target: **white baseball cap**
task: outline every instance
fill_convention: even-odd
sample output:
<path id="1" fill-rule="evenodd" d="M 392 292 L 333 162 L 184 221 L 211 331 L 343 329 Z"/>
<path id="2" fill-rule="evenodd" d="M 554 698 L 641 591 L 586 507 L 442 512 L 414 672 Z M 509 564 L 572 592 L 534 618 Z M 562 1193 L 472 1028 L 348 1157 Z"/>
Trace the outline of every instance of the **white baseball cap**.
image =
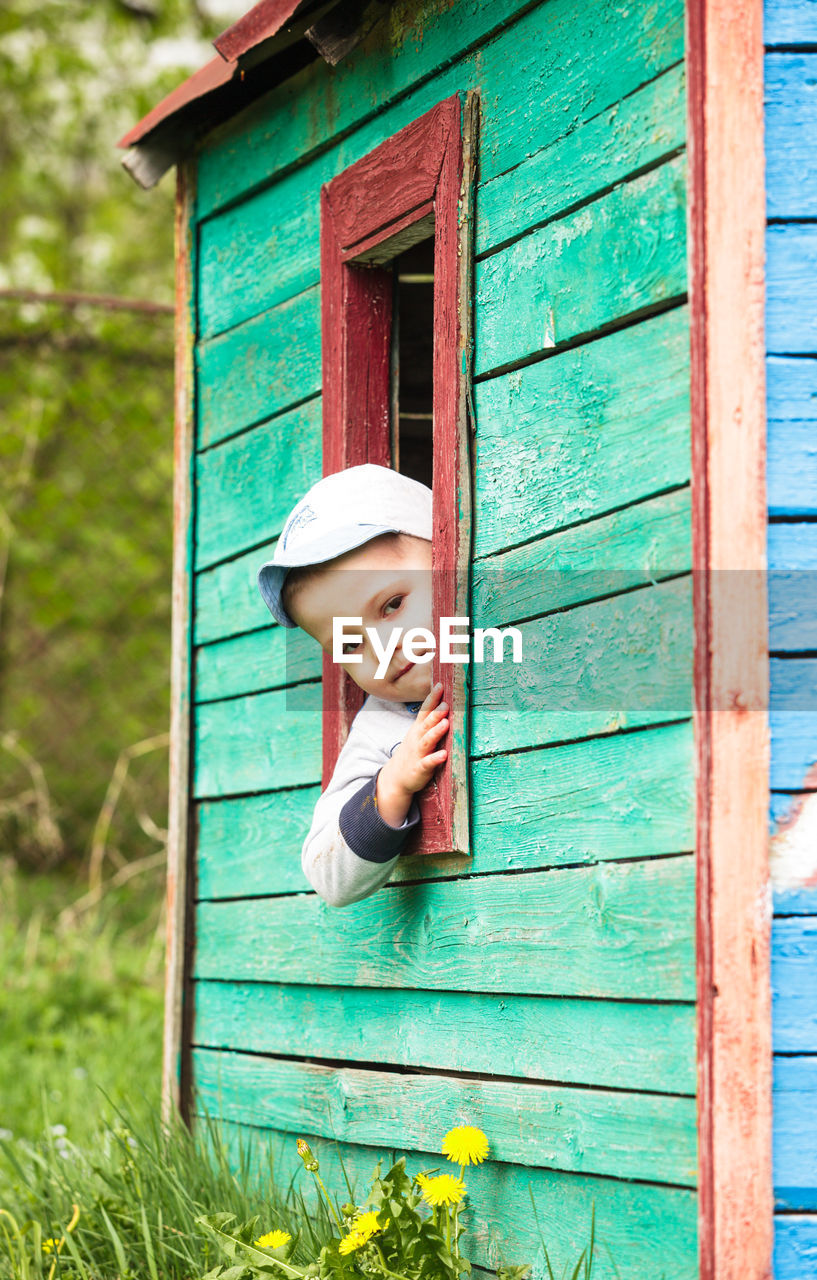
<path id="1" fill-rule="evenodd" d="M 280 597 L 289 569 L 327 562 L 385 533 L 403 533 L 432 540 L 432 491 L 426 486 L 392 469 L 372 464 L 362 464 L 322 478 L 299 501 L 288 517 L 271 560 L 259 568 L 258 579 L 260 593 L 272 614 L 281 625 L 292 628 L 297 625 L 285 611 Z"/>

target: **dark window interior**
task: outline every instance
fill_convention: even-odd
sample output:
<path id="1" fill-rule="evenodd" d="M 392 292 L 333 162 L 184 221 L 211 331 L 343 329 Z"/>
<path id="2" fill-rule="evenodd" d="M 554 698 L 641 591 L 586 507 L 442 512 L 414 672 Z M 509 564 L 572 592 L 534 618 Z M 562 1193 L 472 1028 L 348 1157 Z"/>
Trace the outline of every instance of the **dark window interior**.
<path id="1" fill-rule="evenodd" d="M 392 464 L 397 470 L 431 487 L 433 479 L 433 421 L 434 239 L 430 236 L 393 259 L 394 283 L 392 346 Z"/>

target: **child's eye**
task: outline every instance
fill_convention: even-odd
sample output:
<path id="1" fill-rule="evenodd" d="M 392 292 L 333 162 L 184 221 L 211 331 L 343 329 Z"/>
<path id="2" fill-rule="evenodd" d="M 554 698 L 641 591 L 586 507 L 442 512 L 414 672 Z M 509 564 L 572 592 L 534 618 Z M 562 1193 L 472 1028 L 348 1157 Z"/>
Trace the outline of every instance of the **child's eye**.
<path id="1" fill-rule="evenodd" d="M 399 609 L 405 596 L 399 595 L 389 600 L 385 605 L 383 609 L 384 616 L 388 616 Z"/>

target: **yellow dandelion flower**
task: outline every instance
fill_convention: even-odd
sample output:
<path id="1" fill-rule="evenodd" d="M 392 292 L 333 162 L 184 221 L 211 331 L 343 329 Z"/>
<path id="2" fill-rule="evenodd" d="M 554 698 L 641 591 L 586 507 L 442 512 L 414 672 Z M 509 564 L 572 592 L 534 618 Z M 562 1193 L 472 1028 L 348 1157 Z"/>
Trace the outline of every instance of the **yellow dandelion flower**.
<path id="1" fill-rule="evenodd" d="M 255 1240 L 255 1245 L 265 1248 L 274 1249 L 279 1248 L 289 1243 L 292 1238 L 289 1232 L 279 1229 L 274 1229 Z"/>
<path id="2" fill-rule="evenodd" d="M 379 1220 L 377 1211 L 369 1211 L 357 1215 L 351 1225 L 351 1231 L 363 1235 L 367 1242 L 373 1235 L 382 1231 L 384 1226 L 388 1224 L 388 1218 L 381 1224 Z"/>
<path id="3" fill-rule="evenodd" d="M 424 1199 L 433 1207 L 459 1204 L 465 1193 L 465 1186 L 463 1180 L 449 1174 L 444 1174 L 431 1178 L 424 1178 L 422 1193 Z"/>
<path id="4" fill-rule="evenodd" d="M 367 1239 L 363 1233 L 353 1229 L 339 1241 L 339 1251 L 341 1255 L 346 1255 L 357 1250 L 367 1243 Z"/>
<path id="5" fill-rule="evenodd" d="M 49 1238 L 42 1242 L 42 1251 L 47 1254 L 49 1254 L 60 1244 L 60 1240 L 57 1238 Z"/>
<path id="6" fill-rule="evenodd" d="M 445 1135 L 442 1145 L 442 1152 L 450 1161 L 461 1166 L 480 1163 L 487 1157 L 489 1146 L 487 1137 L 480 1129 L 469 1126 L 460 1126 L 452 1129 Z"/>

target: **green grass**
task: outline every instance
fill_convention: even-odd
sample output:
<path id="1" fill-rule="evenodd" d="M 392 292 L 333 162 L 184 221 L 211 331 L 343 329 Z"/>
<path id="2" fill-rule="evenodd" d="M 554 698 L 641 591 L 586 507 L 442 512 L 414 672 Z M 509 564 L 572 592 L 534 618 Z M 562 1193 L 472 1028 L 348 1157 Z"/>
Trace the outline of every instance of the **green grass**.
<path id="1" fill-rule="evenodd" d="M 4 968 L 0 1018 L 0 1280 L 200 1280 L 224 1262 L 224 1242 L 232 1232 L 247 1241 L 276 1227 L 288 1231 L 295 1240 L 290 1262 L 317 1275 L 317 1257 L 336 1231 L 326 1204 L 316 1199 L 310 1177 L 303 1171 L 295 1187 L 275 1178 L 278 1149 L 221 1133 L 215 1121 L 199 1121 L 192 1135 L 177 1119 L 163 1127 L 160 1118 L 163 940 L 161 875 L 141 876 L 84 910 L 75 909 L 84 887 L 65 875 L 24 874 L 9 860 L 0 863 L 0 947 Z M 575 1265 L 554 1277 L 544 1244 L 538 1280 L 589 1280 L 594 1256 L 592 1240 Z M 323 1270 L 337 1280 L 362 1280 L 367 1272 L 333 1255 Z M 223 1280 L 273 1275 L 268 1269 L 247 1270 L 230 1259 Z M 233 1214 L 226 1238 L 211 1226 Z M 525 1267 L 502 1272 L 502 1280 L 521 1280 Z M 49 1239 L 62 1240 L 59 1253 L 42 1249 Z M 211 1230 L 196 1220 L 210 1217 Z M 368 1188 L 355 1188 L 361 1202 Z"/>
<path id="2" fill-rule="evenodd" d="M 62 913 L 83 894 L 84 886 L 64 875 L 21 873 L 10 861 L 0 862 L 0 952 L 4 969 L 0 1000 L 0 1132 L 15 1139 L 37 1139 L 46 1127 L 57 1126 L 55 1136 L 82 1146 L 92 1143 L 114 1117 L 113 1106 L 126 1104 L 136 1120 L 155 1111 L 159 1104 L 161 1062 L 163 937 L 158 928 L 163 894 L 161 877 L 105 895 L 99 907 L 81 912 L 73 921 Z"/>
<path id="3" fill-rule="evenodd" d="M 308 1216 L 300 1195 L 276 1189 L 271 1159 L 259 1164 L 256 1153 L 223 1143 L 215 1123 L 200 1123 L 194 1136 L 178 1121 L 164 1130 L 155 1114 L 138 1129 L 122 1114 L 113 1127 L 97 1134 L 97 1142 L 87 1151 L 69 1142 L 58 1145 L 50 1133 L 33 1143 L 4 1141 L 0 1164 L 0 1275 L 5 1280 L 39 1280 L 47 1276 L 53 1257 L 43 1254 L 42 1241 L 62 1238 L 77 1208 L 79 1216 L 55 1268 L 55 1280 L 188 1280 L 202 1276 L 220 1260 L 220 1251 L 195 1219 L 203 1215 L 231 1213 L 243 1224 L 256 1218 L 258 1234 L 277 1227 L 299 1236 L 292 1259 L 305 1265 L 315 1258 L 332 1233 L 328 1211 L 311 1203 Z"/>

